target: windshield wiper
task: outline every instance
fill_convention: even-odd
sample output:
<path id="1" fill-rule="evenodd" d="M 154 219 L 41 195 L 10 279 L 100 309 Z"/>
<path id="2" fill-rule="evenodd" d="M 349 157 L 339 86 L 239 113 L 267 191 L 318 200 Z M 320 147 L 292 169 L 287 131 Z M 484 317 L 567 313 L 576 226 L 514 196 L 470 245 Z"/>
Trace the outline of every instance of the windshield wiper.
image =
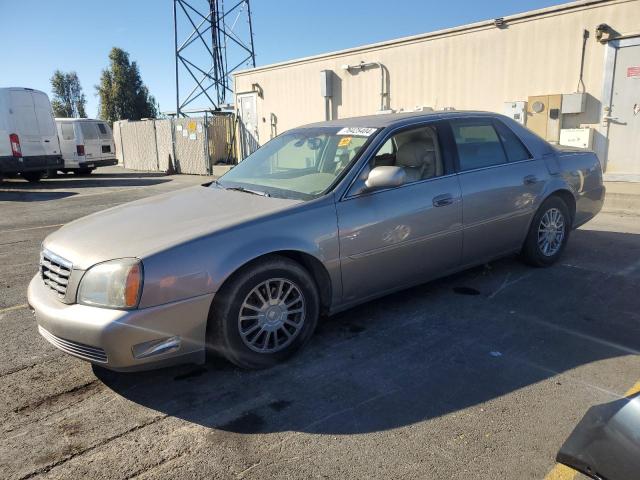
<path id="1" fill-rule="evenodd" d="M 266 192 L 248 189 L 242 187 L 236 186 L 238 187 L 222 187 L 227 190 L 231 190 L 238 191 L 246 193 L 268 197 L 270 197 L 270 194 Z"/>

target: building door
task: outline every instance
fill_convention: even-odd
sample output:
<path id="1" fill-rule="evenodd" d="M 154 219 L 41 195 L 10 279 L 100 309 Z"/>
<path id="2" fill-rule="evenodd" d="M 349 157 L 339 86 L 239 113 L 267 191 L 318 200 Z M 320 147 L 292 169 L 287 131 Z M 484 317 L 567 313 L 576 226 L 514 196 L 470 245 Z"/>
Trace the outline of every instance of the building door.
<path id="1" fill-rule="evenodd" d="M 252 153 L 259 147 L 258 138 L 258 126 L 257 103 L 257 92 L 252 92 L 237 95 L 237 105 L 239 121 L 240 152 L 241 158 L 244 158 Z"/>
<path id="2" fill-rule="evenodd" d="M 605 106 L 603 122 L 608 125 L 608 137 L 607 174 L 640 174 L 640 39 L 619 40 L 615 49 L 615 61 L 613 69 L 610 103 Z"/>

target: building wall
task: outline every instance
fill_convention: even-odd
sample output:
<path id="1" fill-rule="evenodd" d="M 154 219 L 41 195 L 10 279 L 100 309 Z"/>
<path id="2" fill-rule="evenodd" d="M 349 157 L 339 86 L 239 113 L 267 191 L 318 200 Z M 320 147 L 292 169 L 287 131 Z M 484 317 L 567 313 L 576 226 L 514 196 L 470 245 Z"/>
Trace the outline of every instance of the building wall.
<path id="1" fill-rule="evenodd" d="M 563 128 L 599 125 L 603 78 L 604 45 L 595 40 L 595 28 L 604 22 L 620 33 L 638 32 L 640 28 L 640 0 L 590 1 L 586 0 L 505 18 L 507 27 L 497 28 L 491 21 L 339 52 L 259 68 L 238 73 L 235 77 L 235 94 L 254 90 L 257 82 L 264 96 L 258 98 L 259 142 L 263 143 L 270 138 L 270 113 L 276 114 L 278 132 L 306 123 L 325 119 L 325 101 L 320 92 L 320 70 L 333 70 L 334 99 L 330 109 L 334 119 L 375 113 L 380 107 L 380 71 L 372 68 L 355 73 L 343 71 L 341 65 L 365 62 L 382 62 L 388 71 L 389 106 L 393 109 L 414 110 L 416 106 L 428 106 L 437 109 L 452 107 L 459 110 L 474 109 L 502 112 L 504 102 L 526 100 L 529 96 L 576 92 L 578 81 L 584 28 L 591 34 L 586 45 L 583 80 L 588 94 L 586 113 L 564 116 Z M 595 143 L 604 144 L 596 132 Z"/>

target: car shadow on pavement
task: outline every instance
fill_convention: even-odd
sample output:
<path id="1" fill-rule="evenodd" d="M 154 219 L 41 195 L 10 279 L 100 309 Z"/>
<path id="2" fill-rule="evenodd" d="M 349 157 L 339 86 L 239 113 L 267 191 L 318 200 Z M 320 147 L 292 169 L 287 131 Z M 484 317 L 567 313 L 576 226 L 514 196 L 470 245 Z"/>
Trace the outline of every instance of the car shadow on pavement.
<path id="1" fill-rule="evenodd" d="M 102 187 L 143 187 L 156 185 L 173 181 L 169 176 L 152 174 L 94 174 L 82 177 L 70 176 L 61 176 L 50 179 L 46 179 L 36 184 L 17 180 L 0 183 L 0 201 L 38 201 L 39 197 L 46 199 L 42 192 L 56 191 L 56 194 L 68 196 L 76 194 L 78 192 L 60 192 L 59 190 L 66 189 L 71 190 Z"/>
<path id="2" fill-rule="evenodd" d="M 382 431 L 425 421 L 483 403 L 599 360 L 637 354 L 640 350 L 640 300 L 637 295 L 640 276 L 627 265 L 629 257 L 622 249 L 640 252 L 640 235 L 580 230 L 575 232 L 561 264 L 543 270 L 527 267 L 514 258 L 505 259 L 362 305 L 322 321 L 308 348 L 285 364 L 263 371 L 242 371 L 217 358 L 201 366 L 185 366 L 124 375 L 95 367 L 93 372 L 111 389 L 131 401 L 184 420 L 220 431 L 242 434 L 289 431 L 342 435 Z M 550 388 L 572 395 L 565 383 L 581 383 L 570 374 L 557 378 Z M 609 255 L 598 265 L 583 250 L 587 244 L 595 252 L 607 250 Z"/>
<path id="3" fill-rule="evenodd" d="M 49 191 L 41 192 L 17 191 L 4 191 L 0 190 L 0 202 L 38 202 L 56 200 L 72 196 L 77 195 L 77 192 L 47 192 Z"/>

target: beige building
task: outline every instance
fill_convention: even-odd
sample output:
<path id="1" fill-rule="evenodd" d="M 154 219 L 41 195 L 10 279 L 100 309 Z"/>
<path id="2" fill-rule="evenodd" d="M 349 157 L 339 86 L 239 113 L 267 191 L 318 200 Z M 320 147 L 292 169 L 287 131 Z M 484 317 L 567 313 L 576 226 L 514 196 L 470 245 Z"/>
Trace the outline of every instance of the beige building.
<path id="1" fill-rule="evenodd" d="M 250 150 L 253 141 L 261 145 L 279 133 L 302 124 L 316 121 L 392 111 L 467 109 L 486 110 L 509 114 L 552 142 L 590 147 L 597 151 L 610 178 L 617 176 L 626 179 L 640 177 L 640 0 L 582 0 L 548 8 L 438 31 L 256 68 L 235 74 L 236 105 L 245 128 L 242 137 Z"/>

